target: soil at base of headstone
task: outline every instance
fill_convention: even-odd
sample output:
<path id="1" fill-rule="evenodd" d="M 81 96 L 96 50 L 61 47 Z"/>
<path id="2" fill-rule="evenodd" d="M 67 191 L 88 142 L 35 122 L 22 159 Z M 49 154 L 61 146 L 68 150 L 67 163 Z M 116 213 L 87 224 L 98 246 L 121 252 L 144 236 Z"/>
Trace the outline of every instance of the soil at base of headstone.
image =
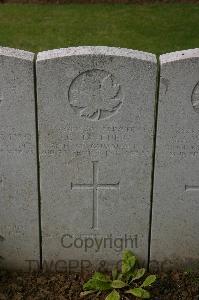
<path id="1" fill-rule="evenodd" d="M 88 278 L 88 274 L 83 276 L 72 274 L 71 276 L 64 273 L 26 273 L 14 272 L 10 273 L 4 271 L 0 271 L 0 300 L 44 300 L 73 300 L 82 299 L 79 295 L 81 293 L 83 284 Z M 151 290 L 152 299 L 155 300 L 199 300 L 199 272 L 195 273 L 184 273 L 172 272 L 170 273 L 162 273 L 158 275 L 158 279 Z M 83 299 L 88 300 L 94 299 L 99 300 L 105 299 L 106 295 L 105 292 L 99 296 L 95 295 L 84 297 Z M 121 300 L 135 300 L 136 298 L 132 296 L 128 296 L 128 298 L 121 294 Z"/>

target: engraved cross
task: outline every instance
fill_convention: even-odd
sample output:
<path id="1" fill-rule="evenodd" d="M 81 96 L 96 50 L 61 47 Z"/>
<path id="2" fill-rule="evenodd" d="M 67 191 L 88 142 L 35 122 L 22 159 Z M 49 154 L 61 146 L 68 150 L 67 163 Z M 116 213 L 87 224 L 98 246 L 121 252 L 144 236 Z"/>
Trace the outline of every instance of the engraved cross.
<path id="1" fill-rule="evenodd" d="M 186 192 L 193 191 L 199 191 L 199 186 L 193 186 L 185 185 L 185 190 Z"/>
<path id="2" fill-rule="evenodd" d="M 98 190 L 101 189 L 109 189 L 118 190 L 119 188 L 120 183 L 119 182 L 110 184 L 102 184 L 98 183 L 98 161 L 92 161 L 93 169 L 92 179 L 93 183 L 91 184 L 75 184 L 71 183 L 71 190 L 76 189 L 83 189 L 92 190 L 93 192 L 93 208 L 92 227 L 94 229 L 98 229 Z"/>

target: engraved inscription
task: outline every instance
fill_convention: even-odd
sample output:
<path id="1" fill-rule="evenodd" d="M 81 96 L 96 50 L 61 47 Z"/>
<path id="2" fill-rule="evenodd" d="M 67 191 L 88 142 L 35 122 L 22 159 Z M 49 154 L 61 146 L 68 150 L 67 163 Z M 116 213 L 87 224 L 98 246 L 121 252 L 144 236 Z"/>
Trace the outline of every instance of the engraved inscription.
<path id="1" fill-rule="evenodd" d="M 123 101 L 123 95 L 121 87 L 114 76 L 106 71 L 97 69 L 89 70 L 78 75 L 72 82 L 70 86 L 68 96 L 70 105 L 81 117 L 92 120 L 98 120 L 103 119 L 109 117 L 115 113 L 120 107 Z"/>
<path id="2" fill-rule="evenodd" d="M 24 231 L 24 229 L 22 225 L 10 224 L 0 224 L 0 234 L 3 238 L 5 241 L 5 236 L 9 237 L 10 236 L 21 236 Z"/>
<path id="3" fill-rule="evenodd" d="M 8 131 L 0 130 L 0 153 L 16 154 L 25 153 L 34 153 L 34 143 L 33 143 L 31 134 L 26 132 L 16 132 L 15 128 L 13 128 Z"/>
<path id="4" fill-rule="evenodd" d="M 58 156 L 63 154 L 67 154 L 67 158 L 71 160 L 70 156 L 72 154 L 85 157 L 89 157 L 90 161 L 96 160 L 100 160 L 107 157 L 114 156 L 123 155 L 127 155 L 132 157 L 136 157 L 140 155 L 150 155 L 149 151 L 144 143 L 140 144 L 136 143 L 129 143 L 129 140 L 133 141 L 135 139 L 137 131 L 139 130 L 139 126 L 137 122 L 131 126 L 108 126 L 106 125 L 102 126 L 101 133 L 94 125 L 90 125 L 85 127 L 75 126 L 71 126 L 70 124 L 66 124 L 64 128 L 61 130 L 58 128 L 54 128 L 54 130 L 51 134 L 54 136 L 53 132 L 56 132 L 56 140 L 52 143 L 50 140 L 49 146 L 44 149 L 41 153 L 43 155 Z M 144 128 L 144 132 L 148 130 L 147 128 Z"/>
<path id="5" fill-rule="evenodd" d="M 164 153 L 167 153 L 170 157 L 178 159 L 187 158 L 198 158 L 199 156 L 199 129 L 195 128 L 174 128 L 176 129 L 172 131 L 172 135 L 169 140 L 167 144 L 166 143 L 164 148 L 168 150 Z M 187 137 L 189 137 L 189 142 L 187 142 Z"/>
<path id="6" fill-rule="evenodd" d="M 77 184 L 71 183 L 71 190 L 76 189 L 88 189 L 93 191 L 93 215 L 92 228 L 94 229 L 98 229 L 98 189 L 119 189 L 120 182 L 108 184 L 99 184 L 98 181 L 98 163 L 97 161 L 93 161 L 92 163 L 93 167 L 93 174 L 92 179 L 93 183 L 91 184 Z"/>
<path id="7" fill-rule="evenodd" d="M 193 90 L 192 97 L 192 105 L 194 110 L 198 113 L 199 113 L 199 81 L 194 88 Z"/>

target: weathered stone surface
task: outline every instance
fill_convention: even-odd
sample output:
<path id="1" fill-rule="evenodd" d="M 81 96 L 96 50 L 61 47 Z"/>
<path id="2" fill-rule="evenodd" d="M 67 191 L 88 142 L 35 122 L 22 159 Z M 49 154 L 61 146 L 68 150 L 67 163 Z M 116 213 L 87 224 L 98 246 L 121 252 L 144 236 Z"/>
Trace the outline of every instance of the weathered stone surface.
<path id="1" fill-rule="evenodd" d="M 158 266 L 164 269 L 175 267 L 195 267 L 199 262 L 199 153 L 199 116 L 198 112 L 199 102 L 199 49 L 190 50 L 162 55 L 160 58 L 161 68 L 161 74 L 159 104 L 157 136 L 157 142 L 155 168 L 152 233 L 151 256 L 152 261 L 151 265 L 153 268 Z"/>
<path id="2" fill-rule="evenodd" d="M 43 259 L 50 263 L 52 268 L 57 261 L 55 268 L 77 266 L 72 260 L 78 260 L 79 265 L 83 260 L 87 260 L 98 265 L 101 260 L 108 262 L 120 258 L 122 248 L 131 248 L 143 261 L 147 262 L 150 204 L 153 135 L 156 80 L 156 59 L 154 55 L 131 50 L 105 47 L 80 47 L 49 51 L 38 54 L 37 63 L 38 106 L 39 122 L 42 219 L 43 237 Z"/>
<path id="3" fill-rule="evenodd" d="M 0 47 L 0 266 L 15 269 L 28 269 L 28 263 L 24 260 L 35 260 L 39 261 L 39 241 L 38 218 L 37 181 L 36 149 L 35 126 L 35 108 L 34 89 L 33 62 L 34 54 L 24 51 Z"/>

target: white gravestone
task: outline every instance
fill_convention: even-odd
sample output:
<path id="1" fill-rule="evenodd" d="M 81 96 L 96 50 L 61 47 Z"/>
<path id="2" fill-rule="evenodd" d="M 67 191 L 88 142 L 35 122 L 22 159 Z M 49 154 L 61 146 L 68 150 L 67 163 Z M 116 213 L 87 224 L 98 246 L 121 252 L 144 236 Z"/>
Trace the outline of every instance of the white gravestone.
<path id="1" fill-rule="evenodd" d="M 162 55 L 160 58 L 161 70 L 157 134 L 154 189 L 153 212 L 151 254 L 151 268 L 158 267 L 164 269 L 194 267 L 199 265 L 199 156 L 199 49 L 195 49 Z"/>
<path id="2" fill-rule="evenodd" d="M 12 269 L 23 269 L 28 270 L 30 264 L 25 260 L 35 260 L 39 261 L 39 240 L 38 217 L 37 178 L 36 144 L 35 129 L 35 111 L 33 59 L 35 58 L 33 53 L 12 49 L 0 47 L 0 267 L 4 267 Z"/>
<path id="3" fill-rule="evenodd" d="M 75 267 L 84 260 L 97 264 L 102 260 L 108 261 L 120 259 L 122 248 L 132 249 L 146 264 L 148 251 L 148 244 L 152 158 L 155 95 L 156 85 L 156 59 L 154 55 L 133 50 L 103 47 L 79 47 L 42 52 L 38 54 L 37 65 L 38 107 L 40 148 L 41 194 L 43 240 L 43 260 L 52 265 L 61 262 L 63 268 L 70 268 L 70 260 L 77 260 Z"/>

